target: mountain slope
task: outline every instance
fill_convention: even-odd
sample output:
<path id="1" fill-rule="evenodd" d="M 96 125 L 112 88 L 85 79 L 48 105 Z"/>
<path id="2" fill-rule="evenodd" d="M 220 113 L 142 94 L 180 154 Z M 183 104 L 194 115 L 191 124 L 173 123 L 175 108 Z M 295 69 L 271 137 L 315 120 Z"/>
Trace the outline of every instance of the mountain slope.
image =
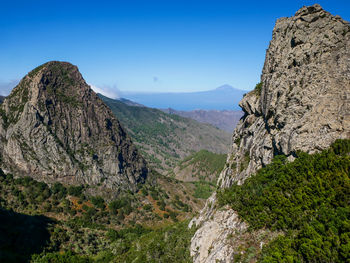
<path id="1" fill-rule="evenodd" d="M 179 111 L 170 108 L 161 110 L 169 114 L 175 114 L 183 117 L 190 118 L 203 123 L 208 123 L 212 125 L 228 132 L 232 133 L 238 122 L 243 115 L 243 111 L 238 111 L 224 110 L 220 111 L 216 110 L 201 110 L 183 111 Z"/>
<path id="2" fill-rule="evenodd" d="M 210 182 L 214 184 L 216 183 L 217 179 L 225 164 L 226 160 L 226 154 L 217 154 L 210 152 L 206 150 L 202 150 L 193 154 L 192 154 L 181 161 L 175 168 L 172 172 L 176 179 L 183 181 L 191 182 L 196 181 L 203 181 Z"/>
<path id="3" fill-rule="evenodd" d="M 276 156 L 271 163 L 246 180 L 242 186 L 235 185 L 218 193 L 218 200 L 221 207 L 228 204 L 255 230 L 270 229 L 275 232 L 280 231 L 278 238 L 264 247 L 260 261 L 265 262 L 346 262 L 350 255 L 349 246 L 350 240 L 344 237 L 350 235 L 350 229 L 346 226 L 350 224 L 350 140 L 338 140 L 328 149 L 316 154 L 310 154 L 298 152 L 295 161 L 288 163 L 286 156 Z M 241 255 L 241 251 L 236 251 L 237 255 Z"/>
<path id="4" fill-rule="evenodd" d="M 190 259 L 188 247 L 192 231 L 187 230 L 188 219 L 195 213 L 205 200 L 194 198 L 192 194 L 194 188 L 192 184 L 179 184 L 175 179 L 155 176 L 150 177 L 159 181 L 156 185 L 148 180 L 142 186 L 141 191 L 134 193 L 128 191 L 111 200 L 104 199 L 100 196 L 91 196 L 86 194 L 84 190 L 87 186 L 66 186 L 59 183 L 48 185 L 28 177 L 15 178 L 9 174 L 5 174 L 0 170 L 0 261 L 8 263 L 29 262 L 81 262 L 77 259 L 87 259 L 83 262 L 118 262 L 125 256 L 132 258 L 142 256 L 163 254 L 155 262 L 171 262 L 171 258 L 186 259 Z M 182 251 L 176 253 L 177 248 Z M 134 262 L 130 259 L 125 262 Z"/>
<path id="5" fill-rule="evenodd" d="M 269 165 L 276 155 L 284 155 L 288 161 L 294 161 L 301 151 L 311 154 L 326 149 L 337 139 L 350 139 L 350 122 L 348 93 L 350 92 L 350 67 L 349 60 L 350 28 L 349 23 L 325 11 L 318 4 L 301 8 L 293 17 L 277 19 L 267 54 L 260 83 L 239 102 L 245 114 L 235 129 L 233 136 L 233 143 L 225 168 L 219 177 L 218 184 L 222 189 L 236 184 L 241 185 L 260 168 Z M 194 262 L 198 263 L 225 260 L 241 260 L 243 256 L 252 259 L 260 253 L 262 244 L 266 244 L 279 233 L 265 227 L 252 235 L 247 232 L 248 226 L 233 209 L 227 206 L 218 210 L 215 193 L 208 200 L 199 217 L 191 222 L 200 227 L 193 238 L 191 246 Z M 263 181 L 260 187 L 255 187 L 252 194 L 274 195 L 275 191 L 263 191 L 264 187 Z M 317 203 L 312 194 L 312 190 L 308 188 L 307 193 L 298 195 L 299 199 L 308 200 Z M 278 192 L 288 188 L 289 179 L 280 181 Z M 250 241 L 254 241 L 254 247 L 243 251 L 236 251 L 237 246 L 250 246 Z M 312 167 L 300 167 L 301 171 L 309 169 L 310 178 L 314 171 Z M 266 220 L 270 215 L 270 210 L 262 211 Z M 271 216 L 282 217 L 281 209 L 278 211 Z M 254 207 L 248 207 L 252 213 L 259 213 Z M 315 256 L 322 251 L 310 249 Z M 282 220 L 293 221 L 291 217 L 285 216 Z M 306 261 L 318 262 L 314 256 Z M 332 165 L 326 169 L 328 173 L 332 173 Z M 326 162 L 319 162 L 316 167 L 323 166 Z M 334 244 L 328 244 L 327 248 L 331 247 L 334 252 Z M 237 252 L 241 255 L 241 259 L 235 258 Z M 227 238 L 232 238 L 231 244 L 227 243 Z M 284 254 L 282 247 L 277 253 Z M 284 262 L 278 259 L 271 262 Z M 287 198 L 292 193 L 286 192 Z M 343 178 L 347 183 L 349 178 Z M 319 181 L 317 187 L 323 184 Z M 310 250 L 305 246 L 305 251 Z M 331 257 L 326 261 L 331 262 Z"/>
<path id="6" fill-rule="evenodd" d="M 197 122 L 193 120 L 175 115 L 167 114 L 157 109 L 136 106 L 130 106 L 118 100 L 115 100 L 99 95 L 102 100 L 109 106 L 133 139 L 134 143 L 139 146 L 142 153 L 150 165 L 159 171 L 166 170 L 175 166 L 177 162 L 195 151 L 205 149 L 215 153 L 227 153 L 227 145 L 230 145 L 231 137 L 229 134 L 210 125 Z"/>
<path id="7" fill-rule="evenodd" d="M 4 101 L 5 97 L 4 96 L 0 96 L 0 104 Z"/>
<path id="8" fill-rule="evenodd" d="M 209 110 L 239 110 L 238 103 L 246 91 L 242 90 L 236 89 L 228 85 L 225 85 L 213 90 L 197 92 L 161 93 L 141 93 L 131 92 L 122 94 L 123 97 L 144 105 L 148 107 L 164 109 L 171 108 L 178 110 L 190 111 L 198 109 Z"/>
<path id="9" fill-rule="evenodd" d="M 127 189 L 135 191 L 140 183 L 144 182 L 148 171 L 144 160 L 139 154 L 119 122 L 110 110 L 86 83 L 79 72 L 77 67 L 67 63 L 54 61 L 42 65 L 32 71 L 24 77 L 0 106 L 0 146 L 1 168 L 17 175 L 28 175 L 45 182 L 62 182 L 66 184 L 86 184 L 107 189 L 114 194 Z"/>

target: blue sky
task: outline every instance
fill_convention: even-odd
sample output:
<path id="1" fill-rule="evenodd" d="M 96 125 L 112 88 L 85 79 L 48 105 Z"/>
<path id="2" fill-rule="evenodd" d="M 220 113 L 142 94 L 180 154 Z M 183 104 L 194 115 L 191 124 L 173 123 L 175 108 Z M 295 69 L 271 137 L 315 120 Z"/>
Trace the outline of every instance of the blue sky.
<path id="1" fill-rule="evenodd" d="M 112 97 L 117 90 L 128 91 L 197 91 L 213 89 L 226 83 L 240 89 L 251 90 L 259 80 L 267 48 L 276 19 L 285 16 L 292 16 L 301 6 L 314 4 L 316 1 L 223 1 L 219 0 L 207 1 L 182 0 L 144 1 L 127 0 L 123 1 L 43 1 L 39 0 L 25 1 L 12 0 L 0 2 L 0 94 L 8 93 L 9 87 L 34 67 L 51 60 L 67 61 L 77 65 L 88 83 L 108 91 Z M 350 1 L 317 1 L 324 9 L 349 21 L 350 17 Z"/>

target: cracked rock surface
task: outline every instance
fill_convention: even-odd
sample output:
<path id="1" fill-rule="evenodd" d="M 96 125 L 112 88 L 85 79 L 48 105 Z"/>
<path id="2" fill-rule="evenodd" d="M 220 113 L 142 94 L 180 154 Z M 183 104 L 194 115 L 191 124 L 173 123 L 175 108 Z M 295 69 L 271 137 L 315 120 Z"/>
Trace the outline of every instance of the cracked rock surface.
<path id="1" fill-rule="evenodd" d="M 117 119 L 110 110 L 83 79 L 77 67 L 65 62 L 57 62 L 53 61 L 45 64 L 35 69 L 22 79 L 0 106 L 0 148 L 1 168 L 16 175 L 29 175 L 40 181 L 44 181 L 48 183 L 59 182 L 67 184 L 87 184 L 106 189 L 116 194 L 122 189 L 135 191 L 138 184 L 143 182 L 146 178 L 148 171 L 145 161 L 139 154 Z"/>
<path id="2" fill-rule="evenodd" d="M 270 163 L 274 155 L 283 154 L 287 156 L 289 160 L 293 160 L 296 152 L 301 151 L 313 153 L 329 147 L 337 139 L 350 138 L 350 27 L 348 22 L 323 10 L 319 5 L 300 8 L 293 17 L 278 19 L 274 28 L 271 41 L 266 56 L 261 78 L 261 87 L 254 90 L 244 96 L 240 103 L 245 115 L 234 130 L 231 151 L 228 156 L 226 166 L 218 180 L 218 185 L 222 188 L 228 187 L 235 183 L 241 184 L 258 169 Z M 198 218 L 193 219 L 191 223 L 200 227 L 192 240 L 192 245 L 210 243 L 215 240 L 215 252 L 197 251 L 191 250 L 195 263 L 210 262 L 226 262 L 226 256 L 232 254 L 234 248 L 227 245 L 220 231 L 205 231 L 210 218 L 217 218 L 219 212 L 215 208 L 215 193 L 208 201 L 206 206 L 202 211 Z M 220 229 L 226 225 L 218 220 L 216 229 Z M 227 210 L 227 214 L 235 215 L 234 211 Z M 230 234 L 235 235 L 235 226 Z"/>

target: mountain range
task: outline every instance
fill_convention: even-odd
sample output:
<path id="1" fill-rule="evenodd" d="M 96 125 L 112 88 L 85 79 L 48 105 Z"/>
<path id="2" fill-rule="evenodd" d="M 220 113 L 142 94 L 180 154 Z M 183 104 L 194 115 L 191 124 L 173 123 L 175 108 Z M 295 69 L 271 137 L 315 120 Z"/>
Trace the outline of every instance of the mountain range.
<path id="1" fill-rule="evenodd" d="M 0 105 L 0 262 L 64 262 L 192 262 L 197 263 L 232 262 L 348 262 L 350 257 L 350 125 L 349 104 L 350 82 L 350 26 L 348 22 L 323 10 L 319 4 L 300 8 L 293 17 L 277 19 L 266 55 L 260 83 L 239 101 L 243 114 L 234 130 L 231 141 L 227 133 L 211 125 L 143 106 L 128 99 L 114 100 L 96 94 L 84 80 L 77 67 L 67 62 L 52 61 L 35 68 L 25 76 Z M 226 87 L 219 90 L 229 93 L 231 89 Z M 218 153 L 226 151 L 226 147 L 230 148 L 227 155 Z"/>
<path id="2" fill-rule="evenodd" d="M 175 167 L 178 162 L 190 154 L 204 149 L 215 153 L 226 154 L 231 140 L 231 136 L 228 132 L 219 129 L 207 123 L 201 123 L 191 119 L 172 114 L 168 114 L 160 110 L 139 105 L 127 100 L 111 99 L 99 94 L 99 96 L 110 108 L 115 115 L 126 129 L 144 157 L 153 168 L 160 172 Z"/>
<path id="3" fill-rule="evenodd" d="M 205 110 L 240 110 L 238 103 L 247 91 L 236 89 L 229 85 L 224 85 L 213 90 L 197 92 L 161 93 L 150 93 L 124 92 L 120 95 L 122 97 L 149 107 L 163 109 L 170 108 L 181 111 L 188 111 L 200 109 Z"/>
<path id="4" fill-rule="evenodd" d="M 162 111 L 171 114 L 175 114 L 183 117 L 190 118 L 199 122 L 208 123 L 218 128 L 226 131 L 232 133 L 238 122 L 243 115 L 243 111 L 238 111 L 224 110 L 220 111 L 216 110 L 201 110 L 183 111 L 179 111 L 169 108 L 167 109 L 162 109 Z"/>

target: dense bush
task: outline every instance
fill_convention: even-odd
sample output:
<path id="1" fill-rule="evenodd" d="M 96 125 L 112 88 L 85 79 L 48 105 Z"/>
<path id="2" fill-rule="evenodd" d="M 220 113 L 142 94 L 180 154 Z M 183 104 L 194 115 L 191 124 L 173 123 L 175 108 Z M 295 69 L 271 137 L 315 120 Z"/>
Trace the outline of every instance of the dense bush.
<path id="1" fill-rule="evenodd" d="M 192 262 L 189 251 L 190 240 L 194 233 L 194 229 L 189 230 L 187 226 L 189 221 L 183 221 L 185 222 L 178 223 L 171 226 L 147 232 L 141 227 L 139 227 L 139 231 L 137 232 L 138 238 L 134 238 L 127 251 L 116 258 L 116 262 L 133 262 L 137 263 L 152 262 L 175 262 L 179 263 L 184 262 Z"/>
<path id="2" fill-rule="evenodd" d="M 195 187 L 195 191 L 193 195 L 196 198 L 206 199 L 214 192 L 215 188 L 215 184 L 209 182 L 203 181 L 199 181 L 197 182 L 193 182 L 193 183 Z"/>
<path id="3" fill-rule="evenodd" d="M 74 196 L 78 197 L 82 196 L 84 188 L 83 186 L 69 186 L 68 189 L 68 194 Z"/>
<path id="4" fill-rule="evenodd" d="M 74 252 L 69 251 L 67 252 L 61 253 L 57 252 L 53 253 L 48 253 L 41 255 L 34 255 L 31 262 L 36 263 L 89 263 L 93 262 L 92 260 L 85 256 L 81 256 L 73 253 Z"/>
<path id="5" fill-rule="evenodd" d="M 234 185 L 230 188 L 218 193 L 218 200 L 221 205 L 230 204 L 244 220 L 248 221 L 252 229 L 270 228 L 272 230 L 283 230 L 285 235 L 278 238 L 263 249 L 261 262 L 344 262 L 350 258 L 350 181 L 349 177 L 350 169 L 350 140 L 337 140 L 328 150 L 312 155 L 305 153 L 299 152 L 295 161 L 288 163 L 285 156 L 276 156 L 271 164 L 259 170 L 257 174 L 246 180 L 242 186 Z"/>

